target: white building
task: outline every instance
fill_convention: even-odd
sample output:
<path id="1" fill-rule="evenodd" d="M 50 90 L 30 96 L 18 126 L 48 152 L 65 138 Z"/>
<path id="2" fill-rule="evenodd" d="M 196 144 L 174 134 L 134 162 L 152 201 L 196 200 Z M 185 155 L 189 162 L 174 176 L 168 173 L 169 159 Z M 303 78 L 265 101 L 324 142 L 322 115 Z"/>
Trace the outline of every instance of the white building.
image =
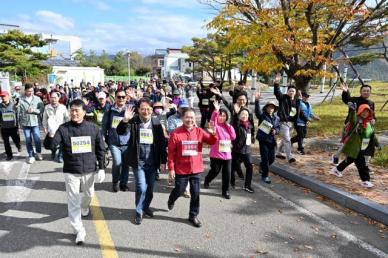
<path id="1" fill-rule="evenodd" d="M 51 83 L 58 83 L 62 85 L 66 82 L 70 84 L 72 79 L 74 86 L 79 85 L 82 81 L 86 83 L 89 82 L 93 85 L 97 85 L 100 82 L 104 83 L 104 69 L 97 67 L 81 67 L 59 66 L 53 66 L 51 75 L 54 79 Z"/>
<path id="2" fill-rule="evenodd" d="M 161 69 L 161 74 L 163 78 L 171 78 L 175 75 L 182 75 L 186 74 L 186 70 L 192 67 L 192 63 L 185 60 L 189 58 L 188 54 L 184 53 L 183 53 L 181 49 L 177 49 L 169 48 L 168 47 L 167 52 L 164 56 L 163 65 Z"/>

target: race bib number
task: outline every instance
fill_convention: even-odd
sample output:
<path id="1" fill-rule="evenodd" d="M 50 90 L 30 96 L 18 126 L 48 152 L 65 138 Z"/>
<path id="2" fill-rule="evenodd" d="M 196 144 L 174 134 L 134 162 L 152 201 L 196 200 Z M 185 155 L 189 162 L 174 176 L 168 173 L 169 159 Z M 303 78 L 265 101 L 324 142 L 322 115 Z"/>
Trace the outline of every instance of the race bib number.
<path id="1" fill-rule="evenodd" d="M 215 101 L 216 100 L 216 96 L 215 95 L 210 98 L 211 101 Z"/>
<path id="2" fill-rule="evenodd" d="M 4 122 L 10 122 L 15 120 L 15 114 L 13 113 L 3 113 L 2 116 Z"/>
<path id="3" fill-rule="evenodd" d="M 260 130 L 267 134 L 270 134 L 271 130 L 273 126 L 271 123 L 265 120 L 263 120 L 259 127 L 259 131 Z"/>
<path id="4" fill-rule="evenodd" d="M 296 108 L 295 107 L 291 107 L 290 116 L 290 117 L 294 117 L 296 114 Z"/>
<path id="5" fill-rule="evenodd" d="M 140 128 L 140 143 L 143 144 L 153 144 L 153 136 L 152 129 L 148 129 Z"/>
<path id="6" fill-rule="evenodd" d="M 116 129 L 118 125 L 123 118 L 124 117 L 117 116 L 113 116 L 112 121 L 112 123 L 111 128 L 112 128 Z"/>
<path id="7" fill-rule="evenodd" d="M 97 122 L 100 123 L 102 122 L 103 116 L 105 114 L 101 113 L 97 113 Z"/>
<path id="8" fill-rule="evenodd" d="M 362 139 L 361 151 L 362 150 L 364 150 L 368 147 L 370 140 L 369 138 L 365 138 L 367 139 Z"/>
<path id="9" fill-rule="evenodd" d="M 91 137 L 89 136 L 81 136 L 79 137 L 71 137 L 71 146 L 72 154 L 86 153 L 90 153 L 92 152 Z"/>
<path id="10" fill-rule="evenodd" d="M 198 154 L 197 147 L 198 149 L 198 141 L 182 141 L 182 156 L 197 156 Z"/>
<path id="11" fill-rule="evenodd" d="M 230 153 L 231 151 L 231 141 L 229 140 L 220 140 L 219 143 L 219 152 L 221 152 Z"/>
<path id="12" fill-rule="evenodd" d="M 203 104 L 201 105 L 207 105 L 205 106 L 209 105 L 209 99 L 202 99 L 201 103 Z"/>
<path id="13" fill-rule="evenodd" d="M 246 143 L 247 146 L 250 146 L 252 142 L 251 141 L 251 134 L 249 134 L 251 133 L 247 134 Z"/>

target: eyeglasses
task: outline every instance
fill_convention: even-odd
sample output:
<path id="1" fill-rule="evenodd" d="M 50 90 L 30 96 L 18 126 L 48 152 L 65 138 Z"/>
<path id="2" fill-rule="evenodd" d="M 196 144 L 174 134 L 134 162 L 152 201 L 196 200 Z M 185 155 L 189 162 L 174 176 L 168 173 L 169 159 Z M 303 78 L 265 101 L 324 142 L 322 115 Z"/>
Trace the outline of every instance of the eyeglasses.
<path id="1" fill-rule="evenodd" d="M 127 97 L 125 96 L 116 96 L 116 98 L 121 99 L 125 99 Z"/>

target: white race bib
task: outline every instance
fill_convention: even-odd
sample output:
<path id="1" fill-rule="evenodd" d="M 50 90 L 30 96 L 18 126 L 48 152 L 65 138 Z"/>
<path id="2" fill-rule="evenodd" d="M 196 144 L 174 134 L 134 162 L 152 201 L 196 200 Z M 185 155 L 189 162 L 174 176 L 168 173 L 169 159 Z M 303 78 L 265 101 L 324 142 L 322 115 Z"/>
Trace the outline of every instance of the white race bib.
<path id="1" fill-rule="evenodd" d="M 209 99 L 202 99 L 201 103 L 203 104 L 201 105 L 207 105 L 205 106 L 209 105 Z"/>
<path id="2" fill-rule="evenodd" d="M 15 120 L 15 114 L 10 112 L 11 113 L 4 113 L 2 114 L 2 118 L 4 122 L 10 122 Z"/>
<path id="3" fill-rule="evenodd" d="M 153 134 L 152 129 L 148 129 L 140 128 L 140 143 L 143 144 L 153 144 Z"/>
<path id="4" fill-rule="evenodd" d="M 265 120 L 263 120 L 261 124 L 259 126 L 259 130 L 260 130 L 267 134 L 270 134 L 271 130 L 273 126 L 271 123 Z"/>
<path id="5" fill-rule="evenodd" d="M 294 117 L 296 114 L 296 108 L 295 107 L 291 107 L 290 116 L 290 117 Z"/>
<path id="6" fill-rule="evenodd" d="M 71 146 L 72 154 L 86 153 L 90 153 L 92 152 L 91 137 L 89 136 L 81 136 L 79 137 L 71 137 Z"/>
<path id="7" fill-rule="evenodd" d="M 103 117 L 104 113 L 97 113 L 97 122 L 100 123 L 102 122 Z"/>
<path id="8" fill-rule="evenodd" d="M 246 145 L 249 146 L 251 145 L 251 133 L 248 133 L 247 136 L 246 141 Z"/>
<path id="9" fill-rule="evenodd" d="M 198 154 L 198 141 L 182 141 L 182 156 L 197 156 Z"/>
<path id="10" fill-rule="evenodd" d="M 117 116 L 113 116 L 112 121 L 111 128 L 112 128 L 116 129 L 118 125 L 123 118 L 124 117 Z"/>
<path id="11" fill-rule="evenodd" d="M 231 147 L 232 145 L 230 140 L 220 140 L 219 143 L 219 152 L 221 152 L 230 153 L 231 151 Z"/>
<path id="12" fill-rule="evenodd" d="M 368 147 L 370 140 L 369 138 L 366 138 L 362 139 L 361 151 L 362 150 L 364 150 Z"/>

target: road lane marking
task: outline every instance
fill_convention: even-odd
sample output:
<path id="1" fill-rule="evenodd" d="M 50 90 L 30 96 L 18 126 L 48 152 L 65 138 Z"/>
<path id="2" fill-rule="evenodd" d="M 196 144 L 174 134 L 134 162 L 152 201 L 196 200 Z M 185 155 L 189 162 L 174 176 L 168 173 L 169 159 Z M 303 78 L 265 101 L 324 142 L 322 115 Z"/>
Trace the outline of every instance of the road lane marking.
<path id="1" fill-rule="evenodd" d="M 345 238 L 347 241 L 352 242 L 361 248 L 366 250 L 372 253 L 378 257 L 384 258 L 388 258 L 388 254 L 381 250 L 358 238 L 354 235 L 342 229 L 328 221 L 320 217 L 312 212 L 293 202 L 278 194 L 269 188 L 263 186 L 256 182 L 252 182 L 252 184 L 259 188 L 263 191 L 275 198 L 292 207 L 301 213 L 307 216 L 316 221 L 327 229 L 334 231 L 339 235 Z"/>
<path id="2" fill-rule="evenodd" d="M 93 196 L 91 203 L 91 209 L 93 220 L 101 249 L 102 254 L 103 258 L 118 258 L 118 254 L 116 250 L 109 230 L 99 203 L 98 199 L 96 195 Z"/>

